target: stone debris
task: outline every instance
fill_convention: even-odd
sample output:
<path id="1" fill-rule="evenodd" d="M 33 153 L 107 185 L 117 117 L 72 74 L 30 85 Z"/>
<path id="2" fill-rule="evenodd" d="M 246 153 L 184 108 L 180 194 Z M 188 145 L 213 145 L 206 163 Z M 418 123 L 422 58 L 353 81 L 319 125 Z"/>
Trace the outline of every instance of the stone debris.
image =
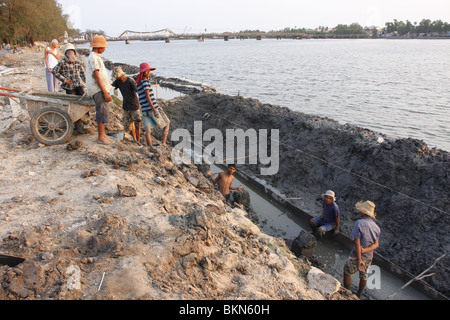
<path id="1" fill-rule="evenodd" d="M 325 273 L 321 270 L 315 267 L 311 267 L 307 277 L 308 282 L 312 287 L 325 295 L 326 297 L 331 298 L 331 296 L 338 292 L 341 286 L 340 282 L 330 275 Z"/>

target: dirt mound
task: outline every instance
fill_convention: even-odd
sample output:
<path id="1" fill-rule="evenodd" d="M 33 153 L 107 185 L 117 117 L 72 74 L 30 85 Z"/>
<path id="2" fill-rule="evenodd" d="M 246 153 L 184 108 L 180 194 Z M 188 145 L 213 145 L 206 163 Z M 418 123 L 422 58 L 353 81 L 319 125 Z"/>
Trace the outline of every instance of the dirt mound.
<path id="1" fill-rule="evenodd" d="M 260 165 L 240 165 L 239 169 L 264 180 L 290 198 L 297 198 L 294 204 L 313 215 L 321 215 L 320 202 L 316 200 L 327 189 L 335 190 L 341 211 L 341 232 L 349 235 L 357 216 L 353 209 L 356 201 L 371 200 L 376 204 L 377 218 L 382 230 L 381 245 L 377 252 L 414 274 L 418 274 L 430 266 L 439 257 L 449 251 L 450 239 L 450 204 L 448 194 L 450 163 L 449 153 L 435 148 L 429 149 L 423 141 L 412 139 L 398 139 L 349 124 L 342 125 L 333 120 L 292 111 L 286 108 L 261 103 L 257 100 L 216 94 L 197 94 L 167 102 L 165 106 L 174 126 L 194 132 L 194 121 L 202 121 L 203 131 L 214 128 L 222 131 L 225 138 L 227 129 L 280 129 L 280 164 L 278 173 L 270 176 L 260 176 Z M 435 276 L 426 280 L 449 297 L 450 280 L 449 256 L 438 264 Z"/>

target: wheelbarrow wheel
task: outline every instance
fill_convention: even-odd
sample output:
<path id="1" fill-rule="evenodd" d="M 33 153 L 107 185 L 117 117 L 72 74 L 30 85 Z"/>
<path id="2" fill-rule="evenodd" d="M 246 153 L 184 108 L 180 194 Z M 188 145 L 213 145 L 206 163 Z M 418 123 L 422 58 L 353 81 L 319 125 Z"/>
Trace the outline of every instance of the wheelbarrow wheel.
<path id="1" fill-rule="evenodd" d="M 71 119 L 67 113 L 56 108 L 45 108 L 38 111 L 31 119 L 31 130 L 35 138 L 41 143 L 49 145 L 57 145 L 65 142 L 72 136 L 74 125 Z"/>

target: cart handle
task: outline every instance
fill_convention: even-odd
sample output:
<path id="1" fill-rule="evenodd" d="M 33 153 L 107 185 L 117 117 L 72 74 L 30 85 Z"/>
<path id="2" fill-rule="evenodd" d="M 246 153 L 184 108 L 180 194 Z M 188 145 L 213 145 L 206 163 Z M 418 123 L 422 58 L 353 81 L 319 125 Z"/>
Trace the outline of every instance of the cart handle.
<path id="1" fill-rule="evenodd" d="M 16 92 L 20 93 L 24 91 L 22 91 L 17 89 L 13 89 L 9 88 L 0 87 L 0 90 L 4 90 L 9 91 Z M 0 93 L 0 96 L 3 96 L 12 98 L 16 98 L 17 96 L 15 95 L 3 93 Z"/>
<path id="2" fill-rule="evenodd" d="M 21 90 L 16 89 L 6 88 L 0 87 L 0 90 L 3 90 L 16 92 L 20 92 Z"/>

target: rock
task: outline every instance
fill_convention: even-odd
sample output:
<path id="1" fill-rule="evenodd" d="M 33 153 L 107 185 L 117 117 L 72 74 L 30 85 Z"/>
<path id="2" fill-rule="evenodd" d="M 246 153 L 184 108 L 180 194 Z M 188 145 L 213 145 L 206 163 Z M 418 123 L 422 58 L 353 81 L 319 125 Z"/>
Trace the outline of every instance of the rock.
<path id="1" fill-rule="evenodd" d="M 186 179 L 195 187 L 197 187 L 198 186 L 200 181 L 196 177 L 192 176 L 190 176 Z"/>
<path id="2" fill-rule="evenodd" d="M 304 256 L 312 256 L 313 253 L 316 246 L 317 242 L 315 238 L 312 234 L 302 230 L 299 234 L 293 241 L 291 245 L 291 251 L 298 257 L 303 255 Z"/>
<path id="3" fill-rule="evenodd" d="M 66 270 L 66 274 L 68 277 L 67 282 L 67 286 L 68 290 L 80 290 L 81 288 L 81 271 L 79 267 L 75 265 L 70 265 Z"/>
<path id="4" fill-rule="evenodd" d="M 85 172 L 82 176 L 83 178 L 87 178 L 92 176 L 94 177 L 99 175 L 103 172 L 101 170 L 97 169 L 95 170 L 89 170 Z"/>
<path id="5" fill-rule="evenodd" d="M 46 252 L 41 255 L 41 260 L 45 261 L 50 260 L 53 258 L 53 254 L 49 252 Z"/>
<path id="6" fill-rule="evenodd" d="M 219 207 L 219 206 L 212 204 L 208 204 L 207 206 L 206 204 L 206 209 L 210 212 L 216 214 L 220 216 L 225 215 L 226 213 L 225 209 Z"/>
<path id="7" fill-rule="evenodd" d="M 307 277 L 308 282 L 311 287 L 317 290 L 329 299 L 334 293 L 338 292 L 341 286 L 340 282 L 330 275 L 325 273 L 319 269 L 312 266 Z"/>
<path id="8" fill-rule="evenodd" d="M 129 186 L 118 185 L 118 188 L 120 196 L 125 197 L 136 197 L 137 195 L 137 193 L 136 188 Z"/>
<path id="9" fill-rule="evenodd" d="M 69 151 L 73 151 L 78 150 L 83 146 L 83 142 L 79 140 L 77 140 L 73 142 L 68 144 L 67 146 L 67 150 Z"/>
<path id="10" fill-rule="evenodd" d="M 235 202 L 239 204 L 244 206 L 246 208 L 250 207 L 250 195 L 248 191 L 244 190 L 245 191 L 236 191 L 232 192 L 233 200 Z"/>

